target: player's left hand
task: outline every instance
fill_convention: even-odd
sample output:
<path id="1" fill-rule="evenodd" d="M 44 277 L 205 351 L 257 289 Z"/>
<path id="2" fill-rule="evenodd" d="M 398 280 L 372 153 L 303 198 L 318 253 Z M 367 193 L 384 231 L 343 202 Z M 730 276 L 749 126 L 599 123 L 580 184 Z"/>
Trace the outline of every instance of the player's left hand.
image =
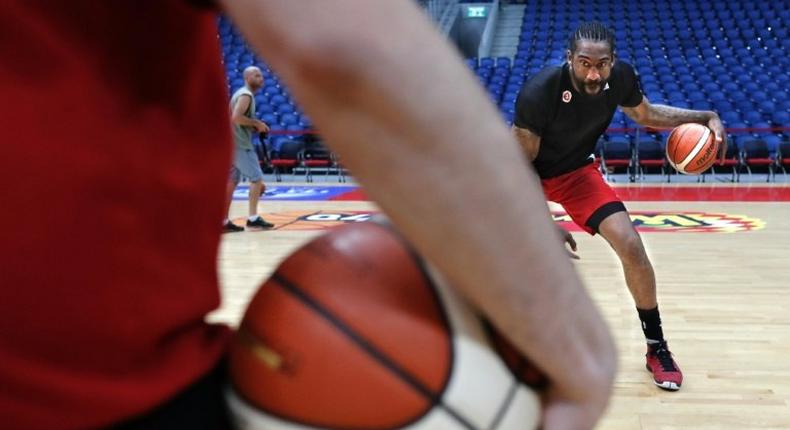
<path id="1" fill-rule="evenodd" d="M 560 234 L 563 240 L 563 242 L 569 244 L 570 250 L 566 248 L 566 251 L 571 259 L 575 259 L 577 260 L 581 258 L 576 254 L 577 246 L 576 242 L 571 233 L 558 225 L 557 227 Z"/>
<path id="2" fill-rule="evenodd" d="M 726 132 L 722 123 L 718 115 L 714 113 L 712 117 L 708 120 L 707 126 L 713 131 L 715 140 L 719 149 L 719 164 L 723 164 L 726 156 L 727 148 L 727 143 Z"/>

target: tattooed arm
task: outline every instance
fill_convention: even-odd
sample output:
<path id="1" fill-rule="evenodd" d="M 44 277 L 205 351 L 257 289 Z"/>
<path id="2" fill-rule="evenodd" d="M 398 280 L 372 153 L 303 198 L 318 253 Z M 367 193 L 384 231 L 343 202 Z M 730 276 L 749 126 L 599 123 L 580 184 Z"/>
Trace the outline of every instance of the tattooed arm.
<path id="1" fill-rule="evenodd" d="M 723 162 L 727 148 L 726 133 L 719 117 L 717 113 L 712 111 L 701 111 L 684 109 L 660 104 L 653 105 L 648 101 L 647 97 L 643 97 L 642 103 L 634 107 L 622 107 L 623 112 L 636 122 L 644 126 L 660 128 L 675 127 L 684 123 L 698 123 L 708 126 L 714 133 L 715 139 L 719 146 L 719 158 Z"/>

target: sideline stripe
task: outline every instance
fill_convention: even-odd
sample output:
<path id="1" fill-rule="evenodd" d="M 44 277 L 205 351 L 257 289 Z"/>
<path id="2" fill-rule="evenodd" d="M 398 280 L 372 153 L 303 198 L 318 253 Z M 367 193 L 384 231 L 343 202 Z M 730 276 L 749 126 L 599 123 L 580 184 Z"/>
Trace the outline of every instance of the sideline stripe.
<path id="1" fill-rule="evenodd" d="M 690 201 L 721 202 L 790 202 L 790 185 L 767 186 L 761 185 L 729 186 L 685 186 L 663 185 L 649 185 L 637 184 L 633 186 L 615 184 L 613 187 L 618 196 L 625 201 Z M 262 200 L 267 201 L 367 201 L 368 199 L 362 189 L 356 186 L 278 186 L 269 188 Z M 247 199 L 247 190 L 246 186 L 240 186 L 234 194 L 234 201 L 243 201 Z"/>

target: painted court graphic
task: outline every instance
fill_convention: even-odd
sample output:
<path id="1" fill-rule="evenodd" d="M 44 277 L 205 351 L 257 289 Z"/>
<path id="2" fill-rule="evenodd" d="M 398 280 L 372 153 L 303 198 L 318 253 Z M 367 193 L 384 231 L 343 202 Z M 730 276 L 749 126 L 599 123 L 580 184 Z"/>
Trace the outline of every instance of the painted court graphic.
<path id="1" fill-rule="evenodd" d="M 352 193 L 359 187 L 353 186 L 267 186 L 264 196 L 264 200 L 305 201 L 316 201 L 335 200 L 339 197 L 348 194 Z M 235 190 L 233 196 L 233 200 L 247 200 L 249 193 L 249 185 L 240 185 Z"/>
<path id="2" fill-rule="evenodd" d="M 712 233 L 730 233 L 764 229 L 765 221 L 745 215 L 697 212 L 655 212 L 649 211 L 641 212 L 637 211 L 630 213 L 632 221 L 637 230 L 641 232 L 683 232 Z M 372 211 L 306 211 L 302 210 L 261 214 L 269 221 L 274 223 L 277 230 L 322 230 L 347 223 L 365 221 L 378 212 Z M 552 212 L 553 219 L 563 227 L 571 231 L 581 231 L 564 212 Z"/>

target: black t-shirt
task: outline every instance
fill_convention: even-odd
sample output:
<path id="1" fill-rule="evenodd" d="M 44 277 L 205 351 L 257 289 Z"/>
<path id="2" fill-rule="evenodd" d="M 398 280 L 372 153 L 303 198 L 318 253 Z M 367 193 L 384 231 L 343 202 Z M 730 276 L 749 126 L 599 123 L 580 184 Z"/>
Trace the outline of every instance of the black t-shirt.
<path id="1" fill-rule="evenodd" d="M 541 178 L 555 177 L 574 170 L 590 163 L 592 159 L 591 155 L 599 138 L 609 125 L 617 106 L 633 107 L 641 103 L 643 96 L 636 74 L 632 66 L 621 61 L 616 61 L 602 95 L 592 96 L 576 91 L 571 82 L 568 64 L 545 68 L 524 84 L 518 96 L 514 121 L 515 126 L 528 129 L 542 138 L 538 154 L 533 164 Z"/>

